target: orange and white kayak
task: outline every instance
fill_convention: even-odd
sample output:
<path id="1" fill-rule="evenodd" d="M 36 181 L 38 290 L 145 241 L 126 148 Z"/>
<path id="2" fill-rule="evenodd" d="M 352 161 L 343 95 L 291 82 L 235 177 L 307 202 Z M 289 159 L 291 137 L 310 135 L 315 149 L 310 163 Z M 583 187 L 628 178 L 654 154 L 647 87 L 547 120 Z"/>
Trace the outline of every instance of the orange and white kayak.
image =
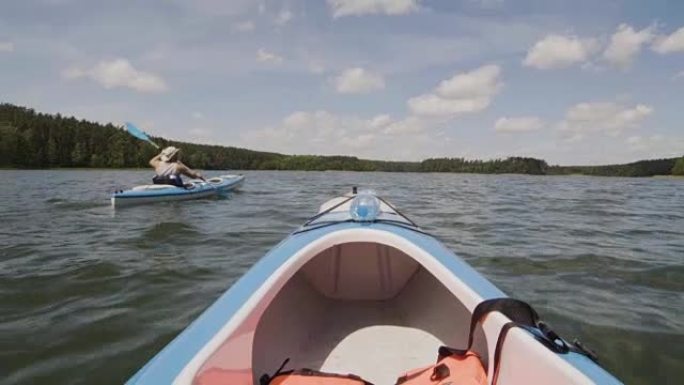
<path id="1" fill-rule="evenodd" d="M 337 385 L 382 384 L 469 384 L 529 385 L 534 384 L 621 384 L 618 380 L 598 365 L 593 354 L 578 343 L 571 344 L 548 329 L 529 305 L 507 298 L 505 294 L 442 244 L 383 199 L 371 193 L 353 193 L 324 202 L 317 214 L 270 251 L 196 320 L 144 366 L 128 381 L 129 385 L 169 384 L 182 385 L 279 385 L 333 384 Z"/>

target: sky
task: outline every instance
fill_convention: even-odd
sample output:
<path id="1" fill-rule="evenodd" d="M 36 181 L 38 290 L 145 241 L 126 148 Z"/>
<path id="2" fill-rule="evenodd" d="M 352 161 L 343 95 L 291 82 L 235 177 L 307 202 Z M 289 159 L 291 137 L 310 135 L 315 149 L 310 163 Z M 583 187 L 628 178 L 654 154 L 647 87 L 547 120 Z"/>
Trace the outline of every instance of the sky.
<path id="1" fill-rule="evenodd" d="M 154 136 L 293 154 L 351 155 L 370 159 L 413 160 L 444 156 L 483 159 L 523 156 L 543 158 L 551 164 L 574 165 L 615 163 L 684 155 L 684 0 L 571 0 L 168 0 L 162 1 L 26 0 L 4 1 L 0 11 L 0 101 L 105 123 L 133 122 Z"/>

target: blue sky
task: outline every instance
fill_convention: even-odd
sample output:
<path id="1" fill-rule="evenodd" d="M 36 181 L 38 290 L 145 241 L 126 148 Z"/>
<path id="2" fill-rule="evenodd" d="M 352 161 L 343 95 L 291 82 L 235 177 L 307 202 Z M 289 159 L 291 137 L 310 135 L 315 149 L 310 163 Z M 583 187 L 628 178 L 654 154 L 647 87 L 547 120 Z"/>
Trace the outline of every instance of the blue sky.
<path id="1" fill-rule="evenodd" d="M 414 160 L 437 156 L 491 158 L 518 155 L 540 157 L 554 164 L 601 164 L 684 154 L 684 125 L 681 120 L 684 91 L 684 1 L 573 0 L 287 0 L 278 1 L 236 0 L 160 1 L 26 0 L 4 3 L 0 15 L 0 101 L 29 106 L 37 110 L 120 124 L 132 120 L 152 134 L 176 139 L 298 154 L 341 154 L 380 159 Z"/>

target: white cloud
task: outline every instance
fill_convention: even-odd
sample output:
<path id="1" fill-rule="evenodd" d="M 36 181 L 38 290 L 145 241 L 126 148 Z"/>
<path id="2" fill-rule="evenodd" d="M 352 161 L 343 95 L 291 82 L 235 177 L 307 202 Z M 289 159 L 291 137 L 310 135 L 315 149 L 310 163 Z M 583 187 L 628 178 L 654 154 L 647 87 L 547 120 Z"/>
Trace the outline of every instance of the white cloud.
<path id="1" fill-rule="evenodd" d="M 368 126 L 379 131 L 383 134 L 390 135 L 401 135 L 421 133 L 427 129 L 428 122 L 421 118 L 416 116 L 409 116 L 399 120 L 393 120 L 388 114 L 382 114 L 376 116 L 368 121 Z"/>
<path id="2" fill-rule="evenodd" d="M 495 123 L 495 131 L 502 133 L 515 133 L 535 131 L 543 128 L 545 124 L 543 120 L 538 117 L 532 116 L 524 116 L 520 117 L 500 117 Z"/>
<path id="3" fill-rule="evenodd" d="M 633 154 L 632 158 L 642 159 L 649 158 L 674 157 L 682 156 L 684 153 L 684 138 L 670 137 L 666 137 L 659 134 L 647 136 L 636 135 L 628 137 L 625 141 L 629 151 Z"/>
<path id="4" fill-rule="evenodd" d="M 581 39 L 575 36 L 564 36 L 552 34 L 537 42 L 529 50 L 523 62 L 525 66 L 533 67 L 539 69 L 545 69 L 564 68 L 577 63 L 581 63 L 587 61 L 592 54 L 598 50 L 599 46 L 598 42 L 594 39 Z"/>
<path id="5" fill-rule="evenodd" d="M 211 128 L 203 126 L 192 126 L 186 130 L 189 135 L 189 140 L 192 142 L 197 143 L 210 144 L 216 142 L 211 138 L 214 136 L 214 132 Z"/>
<path id="6" fill-rule="evenodd" d="M 417 11 L 421 0 L 328 0 L 328 4 L 332 9 L 334 18 L 346 16 L 374 14 L 378 14 L 397 15 L 406 14 Z"/>
<path id="7" fill-rule="evenodd" d="M 391 122 L 384 127 L 382 131 L 384 134 L 391 135 L 396 135 L 417 134 L 422 132 L 427 129 L 427 125 L 425 121 L 418 117 L 414 116 L 410 116 L 401 120 Z"/>
<path id="8" fill-rule="evenodd" d="M 311 73 L 316 74 L 321 74 L 325 72 L 326 70 L 325 66 L 320 62 L 318 61 L 310 61 L 308 64 L 308 68 Z"/>
<path id="9" fill-rule="evenodd" d="M 15 48 L 15 47 L 13 42 L 6 42 L 0 41 L 0 52 L 13 52 Z"/>
<path id="10" fill-rule="evenodd" d="M 162 78 L 154 74 L 137 70 L 125 59 L 119 58 L 109 61 L 102 61 L 93 67 L 88 69 L 73 67 L 64 71 L 63 76 L 68 79 L 72 79 L 87 78 L 95 81 L 103 86 L 107 89 L 122 87 L 130 88 L 140 92 L 161 92 L 166 91 L 168 87 Z"/>
<path id="11" fill-rule="evenodd" d="M 276 54 L 272 52 L 267 51 L 264 49 L 259 49 L 257 52 L 257 61 L 262 62 L 277 64 L 279 64 L 283 62 L 283 57 Z"/>
<path id="12" fill-rule="evenodd" d="M 258 130 L 253 130 L 243 134 L 242 138 L 249 146 L 290 153 L 305 154 L 314 152 L 318 154 L 336 154 L 353 153 L 352 149 L 357 149 L 366 145 L 371 145 L 372 140 L 378 131 L 371 127 L 371 121 L 351 116 L 342 116 L 323 110 L 317 111 L 297 111 L 285 117 L 279 125 Z M 361 142 L 354 141 L 363 135 Z"/>
<path id="13" fill-rule="evenodd" d="M 493 9 L 498 8 L 502 6 L 504 2 L 504 0 L 470 0 L 470 2 L 475 3 L 482 7 L 482 8 L 489 9 Z"/>
<path id="14" fill-rule="evenodd" d="M 358 67 L 345 70 L 337 77 L 334 80 L 335 87 L 338 93 L 344 93 L 354 94 L 363 93 L 367 93 L 373 91 L 382 89 L 386 86 L 383 78 L 380 74 L 371 72 L 359 67 Z"/>
<path id="15" fill-rule="evenodd" d="M 641 136 L 630 136 L 624 141 L 628 144 L 633 145 L 637 145 L 641 143 L 642 143 L 643 139 Z"/>
<path id="16" fill-rule="evenodd" d="M 502 86 L 500 79 L 501 69 L 495 65 L 486 65 L 471 71 L 458 74 L 440 83 L 433 93 L 425 94 L 409 99 L 408 106 L 413 114 L 427 116 L 454 116 L 482 111 L 488 107 L 494 95 L 499 91 Z"/>
<path id="17" fill-rule="evenodd" d="M 250 32 L 255 30 L 256 26 L 254 22 L 250 20 L 246 20 L 234 24 L 232 27 L 234 31 L 241 32 Z"/>
<path id="18" fill-rule="evenodd" d="M 178 6 L 202 15 L 219 16 L 230 16 L 241 15 L 246 13 L 253 9 L 254 4 L 254 0 L 232 0 L 228 1 L 220 0 L 195 0 L 191 1 L 183 0 L 170 0 L 169 2 L 174 3 Z"/>
<path id="19" fill-rule="evenodd" d="M 293 16 L 294 16 L 292 12 L 286 9 L 284 9 L 277 15 L 275 19 L 275 23 L 280 26 L 286 25 L 288 23 L 292 20 Z"/>
<path id="20" fill-rule="evenodd" d="M 558 126 L 560 130 L 568 132 L 574 137 L 581 139 L 589 132 L 603 132 L 614 136 L 619 134 L 624 130 L 630 128 L 638 127 L 646 117 L 652 114 L 653 108 L 646 105 L 640 104 L 630 107 L 611 102 L 594 102 L 590 103 L 580 103 L 568 109 L 564 120 L 560 122 Z"/>
<path id="21" fill-rule="evenodd" d="M 497 93 L 501 86 L 499 79 L 501 71 L 497 65 L 486 65 L 472 71 L 454 75 L 452 78 L 442 81 L 436 89 L 437 94 L 442 97 L 452 99 L 474 98 L 483 97 L 487 98 Z"/>
<path id="22" fill-rule="evenodd" d="M 653 50 L 661 54 L 666 54 L 684 51 L 684 26 L 668 36 L 662 36 L 658 37 L 652 46 Z"/>
<path id="23" fill-rule="evenodd" d="M 371 133 L 369 134 L 356 134 L 350 137 L 342 138 L 340 142 L 343 146 L 348 148 L 352 150 L 359 150 L 364 149 L 371 148 L 377 139 L 377 135 Z"/>
<path id="24" fill-rule="evenodd" d="M 462 99 L 446 99 L 434 94 L 427 94 L 409 99 L 408 104 L 411 111 L 416 115 L 435 116 L 454 116 L 469 113 L 479 112 L 487 108 L 491 99 L 484 98 Z"/>
<path id="25" fill-rule="evenodd" d="M 385 127 L 391 123 L 392 121 L 391 117 L 387 114 L 379 114 L 381 115 L 377 115 L 369 121 L 369 126 L 372 128 L 380 128 Z"/>
<path id="26" fill-rule="evenodd" d="M 675 80 L 684 78 L 684 70 L 679 72 L 673 76 L 673 80 L 674 78 Z"/>
<path id="27" fill-rule="evenodd" d="M 431 156 L 443 155 L 453 149 L 450 139 L 438 131 L 425 132 L 428 128 L 428 122 L 418 117 L 412 116 L 394 121 L 389 115 L 381 114 L 367 119 L 348 115 L 342 115 L 323 110 L 316 111 L 297 111 L 285 117 L 276 125 L 246 132 L 241 137 L 241 145 L 251 148 L 295 154 L 351 155 L 375 159 L 416 160 Z"/>
<path id="28" fill-rule="evenodd" d="M 603 58 L 607 61 L 616 66 L 624 69 L 630 66 L 635 56 L 641 51 L 642 45 L 649 43 L 655 36 L 655 27 L 651 26 L 643 29 L 639 31 L 635 31 L 632 27 L 626 24 L 621 24 L 611 38 L 609 45 L 603 53 Z"/>

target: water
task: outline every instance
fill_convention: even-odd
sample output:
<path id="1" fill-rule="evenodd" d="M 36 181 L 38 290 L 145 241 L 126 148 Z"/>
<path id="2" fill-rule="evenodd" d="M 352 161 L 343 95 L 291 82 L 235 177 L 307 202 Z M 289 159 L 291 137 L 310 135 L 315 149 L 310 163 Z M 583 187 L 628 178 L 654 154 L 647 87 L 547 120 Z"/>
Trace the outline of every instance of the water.
<path id="1" fill-rule="evenodd" d="M 121 384 L 219 296 L 260 257 L 317 210 L 319 203 L 356 185 L 375 189 L 440 239 L 511 296 L 528 300 L 565 338 L 577 337 L 599 352 L 602 364 L 627 384 L 680 384 L 684 375 L 684 179 L 633 179 L 611 178 L 321 172 L 248 172 L 243 190 L 225 199 L 150 205 L 113 211 L 109 206 L 108 192 L 145 181 L 150 175 L 145 171 L 0 171 L 4 184 L 0 185 L 0 384 Z"/>

